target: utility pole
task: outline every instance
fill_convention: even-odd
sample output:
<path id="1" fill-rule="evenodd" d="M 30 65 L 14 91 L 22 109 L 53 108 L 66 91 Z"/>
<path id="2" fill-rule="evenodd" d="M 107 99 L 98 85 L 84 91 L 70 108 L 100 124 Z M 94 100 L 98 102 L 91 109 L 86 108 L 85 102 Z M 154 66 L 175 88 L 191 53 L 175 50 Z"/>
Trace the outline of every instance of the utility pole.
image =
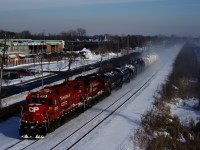
<path id="1" fill-rule="evenodd" d="M 41 54 L 41 68 L 42 78 L 41 82 L 42 80 L 42 90 L 44 85 L 43 82 L 43 55 L 44 51 L 43 53 L 44 47 L 45 45 L 46 47 L 46 40 L 45 33 L 45 29 L 43 32 L 43 40 L 45 41 L 40 42 L 41 47 L 42 45 Z M 45 52 L 46 54 L 46 49 Z"/>
<path id="2" fill-rule="evenodd" d="M 40 45 L 42 45 L 42 49 L 40 57 L 41 57 L 41 65 L 42 77 L 42 89 L 43 87 L 43 66 L 42 62 L 43 64 L 42 58 L 43 60 L 43 43 Z"/>
<path id="3" fill-rule="evenodd" d="M 66 73 L 67 74 L 66 77 L 65 81 L 68 81 L 69 79 L 69 74 L 71 69 L 71 65 L 73 61 L 72 58 L 72 54 L 74 46 L 73 43 L 70 45 L 70 53 L 68 63 L 68 69 Z"/>
<path id="4" fill-rule="evenodd" d="M 119 53 L 118 55 L 120 49 L 119 48 L 119 40 L 117 40 L 117 59 L 118 57 Z"/>
<path id="5" fill-rule="evenodd" d="M 127 56 L 129 53 L 129 46 L 130 48 L 129 41 L 129 34 L 127 37 Z"/>
<path id="6" fill-rule="evenodd" d="M 2 51 L 3 54 L 2 55 L 1 67 L 1 71 L 0 82 L 0 98 L 1 100 L 2 93 L 2 85 L 3 73 L 3 69 L 5 58 L 6 44 L 6 33 L 5 35 L 4 48 Z M 0 107 L 1 105 L 1 101 L 0 102 Z"/>

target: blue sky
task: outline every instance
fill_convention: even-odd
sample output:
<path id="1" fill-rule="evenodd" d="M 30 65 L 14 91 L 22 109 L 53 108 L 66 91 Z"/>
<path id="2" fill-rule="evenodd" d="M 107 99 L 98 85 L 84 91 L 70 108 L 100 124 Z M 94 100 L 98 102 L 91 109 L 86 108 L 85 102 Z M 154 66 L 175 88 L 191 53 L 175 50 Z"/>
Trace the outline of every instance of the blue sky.
<path id="1" fill-rule="evenodd" d="M 157 34 L 169 35 L 173 34 L 183 36 L 200 36 L 200 0 L 0 0 L 1 3 L 0 8 L 0 29 L 18 32 L 25 30 L 29 30 L 33 33 L 39 33 L 45 31 L 46 34 L 51 33 L 58 33 L 72 29 L 82 28 L 86 29 L 88 35 L 102 34 L 106 33 L 119 35 L 126 34 L 158 35 Z"/>

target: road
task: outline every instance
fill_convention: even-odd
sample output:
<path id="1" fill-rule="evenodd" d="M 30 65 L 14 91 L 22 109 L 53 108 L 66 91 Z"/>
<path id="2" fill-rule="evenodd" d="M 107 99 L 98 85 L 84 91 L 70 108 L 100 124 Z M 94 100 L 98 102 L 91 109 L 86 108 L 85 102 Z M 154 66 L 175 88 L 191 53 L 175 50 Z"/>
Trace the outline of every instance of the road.
<path id="1" fill-rule="evenodd" d="M 42 78 L 43 77 L 39 77 L 25 82 L 24 81 L 23 88 L 20 83 L 18 84 L 13 85 L 9 85 L 5 87 L 4 88 L 4 89 L 6 92 L 5 98 L 13 95 L 18 94 L 25 91 L 29 91 L 38 87 L 42 86 L 42 79 L 43 81 L 43 85 L 47 85 L 54 82 L 65 79 L 67 77 L 71 77 L 69 76 L 80 74 L 85 71 L 92 68 L 88 68 L 87 66 L 85 67 L 80 67 L 70 71 L 71 72 L 64 71 L 66 72 L 58 71 L 51 71 L 51 73 L 56 73 L 54 74 L 47 75 Z M 94 68 L 99 67 L 99 64 L 95 64 L 92 66 L 96 67 Z M 13 69 L 12 69 L 12 71 L 17 71 Z M 106 60 L 105 62 L 102 63 L 106 63 Z"/>
<path id="2" fill-rule="evenodd" d="M 100 67 L 100 63 L 95 63 L 95 64 L 83 66 L 70 71 L 71 72 L 64 71 L 66 72 L 60 71 L 47 71 L 55 74 L 48 75 L 42 78 L 41 77 L 33 79 L 29 81 L 24 82 L 23 87 L 22 87 L 20 83 L 15 85 L 9 85 L 3 88 L 5 89 L 2 90 L 6 91 L 4 97 L 8 97 L 13 95 L 18 94 L 25 91 L 29 91 L 38 87 L 42 86 L 42 84 L 43 82 L 43 85 L 47 85 L 57 81 L 65 79 L 67 77 L 71 77 L 73 75 L 77 75 L 82 73 L 91 69 L 97 68 Z M 109 63 L 112 61 L 110 60 L 106 60 L 101 63 L 102 67 L 103 66 L 107 63 Z M 136 53 L 132 55 L 133 57 L 133 59 L 139 55 L 141 54 Z M 14 69 L 12 69 L 12 71 L 17 71 Z M 92 65 L 92 68 L 91 67 Z"/>

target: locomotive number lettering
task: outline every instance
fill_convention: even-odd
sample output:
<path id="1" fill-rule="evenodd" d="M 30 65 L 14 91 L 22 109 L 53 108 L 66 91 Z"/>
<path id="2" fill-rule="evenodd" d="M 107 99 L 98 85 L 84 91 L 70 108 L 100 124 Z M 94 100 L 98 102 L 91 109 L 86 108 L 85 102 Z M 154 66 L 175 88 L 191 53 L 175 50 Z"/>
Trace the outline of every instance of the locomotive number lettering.
<path id="1" fill-rule="evenodd" d="M 62 102 L 61 105 L 62 107 L 66 105 L 67 105 L 68 102 L 66 101 L 64 102 Z"/>
<path id="2" fill-rule="evenodd" d="M 29 112 L 35 112 L 39 110 L 39 108 L 37 107 L 29 107 Z"/>
<path id="3" fill-rule="evenodd" d="M 70 94 L 66 94 L 68 95 L 60 96 L 60 98 L 61 100 L 66 99 L 70 97 Z"/>
<path id="4" fill-rule="evenodd" d="M 54 108 L 54 110 L 58 110 L 58 106 Z"/>

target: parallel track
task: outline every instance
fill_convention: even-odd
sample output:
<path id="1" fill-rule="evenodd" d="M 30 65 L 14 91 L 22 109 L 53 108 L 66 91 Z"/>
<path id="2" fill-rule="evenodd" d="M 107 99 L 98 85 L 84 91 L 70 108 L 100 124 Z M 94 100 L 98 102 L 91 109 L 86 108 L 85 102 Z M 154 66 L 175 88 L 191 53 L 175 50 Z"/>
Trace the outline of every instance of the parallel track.
<path id="1" fill-rule="evenodd" d="M 23 142 L 28 141 L 28 140 L 25 139 L 24 140 L 21 140 L 16 143 L 8 147 L 5 150 L 10 150 L 13 149 L 14 147 L 17 147 L 18 144 L 19 146 L 22 145 Z M 30 143 L 28 145 L 24 146 L 22 149 L 24 149 L 34 144 L 34 143 L 36 143 L 38 140 L 34 140 Z M 29 140 L 30 141 L 30 140 Z"/>
<path id="2" fill-rule="evenodd" d="M 67 148 L 65 149 L 70 149 L 72 148 L 83 139 L 90 133 L 95 129 L 101 124 L 105 121 L 114 113 L 120 108 L 124 105 L 133 97 L 150 83 L 150 82 L 156 74 L 155 72 L 155 74 L 151 76 L 151 78 L 146 81 L 142 86 L 133 93 L 125 100 L 120 104 L 111 112 L 106 117 L 100 121 L 88 131 L 84 134 L 77 140 Z M 104 109 L 98 114 L 91 119 L 86 123 L 69 135 L 62 140 L 51 148 L 51 150 L 55 149 L 60 145 L 65 142 L 66 142 L 66 140 L 73 136 L 76 133 L 82 129 L 90 123 L 92 123 L 93 120 L 99 117 L 102 113 L 107 111 L 109 108 L 115 104 L 122 98 L 133 90 L 134 89 L 131 89 L 125 93 L 119 98 L 114 102 Z"/>
<path id="3" fill-rule="evenodd" d="M 59 142 L 55 144 L 52 148 L 50 148 L 51 150 L 55 149 L 71 137 L 80 131 L 85 127 L 91 123 L 101 115 L 105 112 L 107 112 L 109 108 L 110 108 L 118 102 L 124 97 L 128 94 L 131 93 L 132 93 L 131 95 L 127 98 L 113 110 L 105 117 L 85 133 L 78 139 L 70 145 L 65 149 L 70 149 L 72 148 L 81 141 L 85 137 L 95 129 L 101 124 L 105 121 L 114 113 L 120 108 L 128 102 L 133 97 L 150 83 L 150 82 L 157 73 L 156 71 L 145 83 L 144 83 L 134 92 L 133 93 L 132 92 L 133 89 L 130 89 L 115 101 L 105 108 L 100 112 L 92 118 L 89 120 L 84 124 L 69 135 L 67 136 Z M 18 143 L 20 147 L 20 143 L 22 143 L 27 140 L 20 140 L 20 141 L 12 145 L 5 149 L 7 150 L 11 149 L 18 145 Z M 35 140 L 29 144 L 25 146 L 23 146 L 22 150 L 23 150 L 30 147 L 32 145 L 38 141 L 39 140 Z"/>

